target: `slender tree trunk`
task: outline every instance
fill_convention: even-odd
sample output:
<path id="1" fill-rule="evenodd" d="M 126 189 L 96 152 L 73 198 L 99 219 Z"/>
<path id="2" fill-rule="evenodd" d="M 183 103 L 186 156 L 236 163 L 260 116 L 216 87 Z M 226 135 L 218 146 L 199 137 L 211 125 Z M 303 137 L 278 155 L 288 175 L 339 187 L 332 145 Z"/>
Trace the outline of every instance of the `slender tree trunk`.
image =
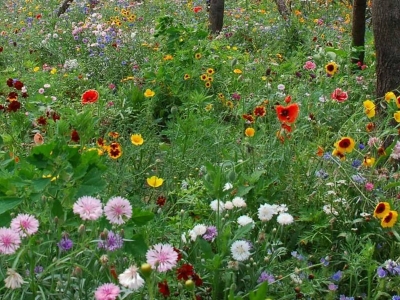
<path id="1" fill-rule="evenodd" d="M 367 0 L 354 0 L 353 5 L 353 11 L 352 34 L 352 46 L 355 47 L 355 51 L 352 52 L 352 63 L 360 63 L 360 66 L 364 64 L 365 48 L 364 49 L 365 43 L 366 15 Z"/>
<path id="2" fill-rule="evenodd" d="M 376 73 L 377 77 L 376 96 L 381 98 L 386 92 L 396 90 L 400 85 L 400 0 L 374 0 L 372 4 L 372 17 L 376 54 Z"/>
<path id="3" fill-rule="evenodd" d="M 60 7 L 57 14 L 58 17 L 63 14 L 65 13 L 69 6 L 73 1 L 74 0 L 64 0 L 63 4 Z"/>
<path id="4" fill-rule="evenodd" d="M 285 3 L 285 1 L 283 0 L 274 0 L 278 8 L 278 10 L 282 17 L 286 20 L 287 20 L 290 15 L 290 10 Z"/>
<path id="5" fill-rule="evenodd" d="M 224 7 L 224 0 L 210 0 L 209 19 L 209 30 L 214 34 L 221 32 L 221 31 L 223 27 Z"/>

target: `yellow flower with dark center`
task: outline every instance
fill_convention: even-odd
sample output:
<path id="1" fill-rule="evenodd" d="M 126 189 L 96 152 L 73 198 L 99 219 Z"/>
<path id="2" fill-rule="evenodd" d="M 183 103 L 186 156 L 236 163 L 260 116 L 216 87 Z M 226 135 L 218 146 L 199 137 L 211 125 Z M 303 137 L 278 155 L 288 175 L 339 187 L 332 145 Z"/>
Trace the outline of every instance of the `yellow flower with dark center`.
<path id="1" fill-rule="evenodd" d="M 249 127 L 245 129 L 245 135 L 248 137 L 253 137 L 255 133 L 255 129 L 251 127 Z"/>
<path id="2" fill-rule="evenodd" d="M 338 66 L 335 62 L 332 62 L 328 63 L 325 67 L 326 73 L 332 76 L 338 71 Z"/>
<path id="3" fill-rule="evenodd" d="M 186 80 L 190 79 L 190 75 L 189 74 L 185 74 L 184 76 L 184 80 Z"/>
<path id="4" fill-rule="evenodd" d="M 109 131 L 108 136 L 115 139 L 119 137 L 119 133 L 117 132 L 110 132 Z"/>
<path id="5" fill-rule="evenodd" d="M 213 77 L 212 76 L 208 76 L 207 78 L 207 82 L 208 81 L 212 82 L 213 81 Z"/>
<path id="6" fill-rule="evenodd" d="M 400 108 L 400 96 L 396 98 L 396 105 L 399 109 Z"/>
<path id="7" fill-rule="evenodd" d="M 375 163 L 375 158 L 367 156 L 365 156 L 363 161 L 362 165 L 366 167 L 370 167 L 374 165 L 373 164 Z"/>
<path id="8" fill-rule="evenodd" d="M 394 93 L 392 92 L 387 92 L 384 97 L 384 99 L 388 102 L 393 101 L 391 100 L 396 100 L 396 97 Z"/>
<path id="9" fill-rule="evenodd" d="M 221 100 L 225 99 L 225 97 L 223 93 L 218 93 L 218 98 Z"/>
<path id="10" fill-rule="evenodd" d="M 209 81 L 205 82 L 205 86 L 206 88 L 210 88 L 211 87 L 211 83 L 212 82 Z"/>
<path id="11" fill-rule="evenodd" d="M 381 226 L 385 228 L 390 228 L 394 226 L 397 221 L 398 215 L 399 214 L 395 211 L 390 211 L 382 218 L 381 222 Z"/>
<path id="12" fill-rule="evenodd" d="M 213 75 L 215 72 L 216 71 L 212 68 L 208 68 L 206 72 L 207 72 L 208 75 Z"/>
<path id="13" fill-rule="evenodd" d="M 173 56 L 169 54 L 168 54 L 164 56 L 163 59 L 165 61 L 174 59 L 173 58 Z"/>
<path id="14" fill-rule="evenodd" d="M 122 156 L 122 148 L 120 144 L 116 142 L 112 142 L 107 148 L 108 148 L 107 150 L 109 157 L 111 157 L 113 159 L 117 159 Z"/>
<path id="15" fill-rule="evenodd" d="M 400 111 L 398 111 L 394 113 L 394 118 L 398 124 L 399 122 L 400 124 Z"/>
<path id="16" fill-rule="evenodd" d="M 147 184 L 151 187 L 155 188 L 159 187 L 163 184 L 164 180 L 161 178 L 156 177 L 158 176 L 152 176 L 148 178 L 147 179 Z"/>
<path id="17" fill-rule="evenodd" d="M 208 111 L 212 110 L 213 106 L 213 104 L 207 104 L 205 108 L 206 111 Z"/>
<path id="18" fill-rule="evenodd" d="M 202 81 L 206 81 L 208 77 L 208 75 L 206 74 L 202 74 L 200 77 L 200 78 Z"/>
<path id="19" fill-rule="evenodd" d="M 334 145 L 339 152 L 346 153 L 344 152 L 350 153 L 352 152 L 355 146 L 355 142 L 352 138 L 348 137 L 343 137 L 343 138 L 336 142 Z"/>
<path id="20" fill-rule="evenodd" d="M 133 145 L 138 146 L 142 145 L 144 143 L 144 139 L 142 138 L 141 134 L 132 134 L 130 138 Z"/>
<path id="21" fill-rule="evenodd" d="M 146 89 L 145 93 L 144 94 L 145 97 L 148 98 L 153 97 L 155 94 L 155 92 L 150 89 Z"/>
<path id="22" fill-rule="evenodd" d="M 390 209 L 390 204 L 387 202 L 379 202 L 376 206 L 374 210 L 374 217 L 381 219 L 387 214 L 389 213 Z"/>
<path id="23" fill-rule="evenodd" d="M 233 102 L 231 101 L 226 101 L 225 105 L 228 107 L 232 109 L 234 106 Z"/>
<path id="24" fill-rule="evenodd" d="M 368 118 L 370 118 L 374 117 L 376 112 L 375 111 L 375 105 L 371 100 L 367 100 L 363 102 L 363 105 L 365 109 L 364 111 L 366 114 Z"/>
<path id="25" fill-rule="evenodd" d="M 233 72 L 236 74 L 242 74 L 242 70 L 238 69 L 234 69 Z"/>
<path id="26" fill-rule="evenodd" d="M 196 53 L 195 56 L 196 59 L 199 59 L 203 56 L 199 53 Z"/>
<path id="27" fill-rule="evenodd" d="M 332 153 L 333 156 L 337 156 L 340 160 L 344 161 L 346 159 L 345 156 L 344 152 L 343 152 L 338 149 L 334 149 Z"/>

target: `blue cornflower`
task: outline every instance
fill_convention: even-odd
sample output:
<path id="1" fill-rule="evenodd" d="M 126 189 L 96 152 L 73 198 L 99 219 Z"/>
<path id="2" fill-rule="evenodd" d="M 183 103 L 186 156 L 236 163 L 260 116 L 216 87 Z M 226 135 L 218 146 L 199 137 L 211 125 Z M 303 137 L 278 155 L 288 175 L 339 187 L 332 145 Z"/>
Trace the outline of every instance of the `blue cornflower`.
<path id="1" fill-rule="evenodd" d="M 98 242 L 98 248 L 100 249 L 104 249 L 109 251 L 113 251 L 122 248 L 123 244 L 123 240 L 121 236 L 118 234 L 111 231 L 109 231 L 105 240 L 102 240 Z"/>
<path id="2" fill-rule="evenodd" d="M 319 178 L 326 179 L 329 177 L 329 174 L 322 169 L 319 170 L 315 172 L 315 176 Z"/>
<path id="3" fill-rule="evenodd" d="M 400 296 L 396 295 L 395 294 L 392 298 L 392 300 L 400 300 Z"/>
<path id="4" fill-rule="evenodd" d="M 262 283 L 263 282 L 268 281 L 268 283 L 272 283 L 275 282 L 275 279 L 273 275 L 265 272 L 263 271 L 257 281 L 258 283 Z"/>
<path id="5" fill-rule="evenodd" d="M 383 278 L 387 276 L 387 272 L 384 268 L 380 267 L 378 267 L 377 272 L 377 274 L 379 278 Z"/>
<path id="6" fill-rule="evenodd" d="M 361 151 L 362 150 L 365 148 L 365 145 L 361 143 L 358 145 L 358 147 Z"/>
<path id="7" fill-rule="evenodd" d="M 320 260 L 320 261 L 324 266 L 328 266 L 329 264 L 329 259 L 326 259 L 326 257 L 322 257 Z"/>
<path id="8" fill-rule="evenodd" d="M 59 243 L 57 244 L 60 250 L 62 251 L 66 251 L 70 250 L 73 246 L 73 241 L 68 238 L 67 236 L 63 236 L 63 237 Z"/>
<path id="9" fill-rule="evenodd" d="M 339 281 L 342 277 L 342 273 L 340 270 L 338 271 L 331 276 L 332 280 L 337 281 Z"/>
<path id="10" fill-rule="evenodd" d="M 362 163 L 361 160 L 355 159 L 352 163 L 352 167 L 356 168 L 360 167 Z"/>

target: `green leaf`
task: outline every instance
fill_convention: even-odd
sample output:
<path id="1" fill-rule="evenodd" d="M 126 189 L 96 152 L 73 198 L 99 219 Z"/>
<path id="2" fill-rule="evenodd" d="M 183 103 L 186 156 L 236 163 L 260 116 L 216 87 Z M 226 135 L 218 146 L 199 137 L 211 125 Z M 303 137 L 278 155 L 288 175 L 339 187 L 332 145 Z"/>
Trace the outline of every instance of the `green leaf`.
<path id="1" fill-rule="evenodd" d="M 232 242 L 233 242 L 242 238 L 243 237 L 252 229 L 253 225 L 254 224 L 250 223 L 242 227 L 239 227 L 236 231 L 232 240 Z"/>
<path id="2" fill-rule="evenodd" d="M 11 220 L 12 219 L 10 214 L 9 213 L 5 213 L 0 215 L 0 227 L 9 227 Z"/>
<path id="3" fill-rule="evenodd" d="M 153 213 L 149 211 L 144 211 L 137 208 L 136 207 L 133 211 L 131 220 L 137 225 L 140 226 L 144 225 L 148 222 L 152 220 L 154 217 L 154 213 Z"/>
<path id="4" fill-rule="evenodd" d="M 23 200 L 21 198 L 15 197 L 0 197 L 0 215 L 14 208 L 20 204 Z"/>
<path id="5" fill-rule="evenodd" d="M 241 186 L 240 188 L 239 186 L 236 196 L 241 197 L 249 193 L 254 187 L 255 186 Z"/>
<path id="6" fill-rule="evenodd" d="M 132 254 L 134 257 L 138 257 L 143 256 L 145 255 L 148 249 L 148 247 L 143 236 L 141 234 L 137 234 L 133 236 L 129 239 L 133 241 L 125 241 L 124 244 L 124 248 L 125 252 Z"/>
<path id="7" fill-rule="evenodd" d="M 34 192 L 41 192 L 50 184 L 51 180 L 51 178 L 41 178 L 32 181 L 32 188 Z"/>
<path id="8" fill-rule="evenodd" d="M 250 292 L 250 296 L 249 299 L 252 300 L 265 300 L 268 290 L 268 282 L 266 281 L 262 283 L 256 291 L 254 291 Z"/>
<path id="9" fill-rule="evenodd" d="M 58 200 L 54 200 L 53 205 L 51 211 L 53 216 L 57 216 L 60 220 L 63 217 L 64 213 L 64 211 L 60 201 Z"/>
<path id="10" fill-rule="evenodd" d="M 201 250 L 201 252 L 205 257 L 205 259 L 210 259 L 212 258 L 214 254 L 213 255 L 212 249 L 210 243 L 205 240 L 201 238 L 200 238 L 198 239 L 197 239 L 199 246 Z"/>

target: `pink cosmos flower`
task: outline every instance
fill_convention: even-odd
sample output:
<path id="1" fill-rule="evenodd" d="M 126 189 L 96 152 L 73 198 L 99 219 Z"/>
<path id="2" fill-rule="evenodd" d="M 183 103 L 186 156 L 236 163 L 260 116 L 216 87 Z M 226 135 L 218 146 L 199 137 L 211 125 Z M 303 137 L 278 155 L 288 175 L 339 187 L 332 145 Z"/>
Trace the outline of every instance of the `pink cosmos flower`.
<path id="1" fill-rule="evenodd" d="M 35 234 L 38 230 L 39 226 L 39 222 L 38 221 L 34 216 L 27 214 L 18 214 L 13 220 L 12 218 L 11 224 L 10 226 L 13 231 L 17 233 L 22 237 L 24 237 Z"/>
<path id="2" fill-rule="evenodd" d="M 165 272 L 171 269 L 176 266 L 178 258 L 178 254 L 171 245 L 167 244 L 162 244 L 160 243 L 153 246 L 152 249 L 149 249 L 146 254 L 147 263 L 151 265 L 151 267 L 156 269 L 160 272 Z"/>
<path id="3" fill-rule="evenodd" d="M 316 64 L 314 62 L 310 61 L 306 61 L 306 62 L 303 67 L 304 69 L 309 70 L 314 70 L 316 68 Z"/>
<path id="4" fill-rule="evenodd" d="M 3 254 L 12 254 L 16 252 L 16 251 L 20 246 L 21 240 L 19 234 L 13 230 L 9 228 L 2 227 L 1 229 L 0 227 L 0 253 Z"/>
<path id="5" fill-rule="evenodd" d="M 124 198 L 120 197 L 112 197 L 108 202 L 104 208 L 104 210 L 106 217 L 110 222 L 110 223 L 120 225 L 125 223 L 125 222 L 124 218 L 129 219 L 132 215 L 132 207 L 128 200 Z"/>
<path id="6" fill-rule="evenodd" d="M 80 197 L 74 204 L 73 207 L 73 211 L 75 214 L 79 214 L 82 220 L 96 220 L 101 217 L 103 213 L 102 204 L 100 200 L 96 198 L 89 196 L 82 196 L 84 197 Z"/>
<path id="7" fill-rule="evenodd" d="M 331 99 L 336 100 L 338 102 L 343 102 L 347 100 L 348 99 L 348 95 L 346 91 L 342 91 L 340 88 L 336 88 L 334 92 L 331 95 Z"/>
<path id="8" fill-rule="evenodd" d="M 114 300 L 118 297 L 120 292 L 120 288 L 116 285 L 112 283 L 107 283 L 98 287 L 95 293 L 95 299 L 98 300 Z"/>

